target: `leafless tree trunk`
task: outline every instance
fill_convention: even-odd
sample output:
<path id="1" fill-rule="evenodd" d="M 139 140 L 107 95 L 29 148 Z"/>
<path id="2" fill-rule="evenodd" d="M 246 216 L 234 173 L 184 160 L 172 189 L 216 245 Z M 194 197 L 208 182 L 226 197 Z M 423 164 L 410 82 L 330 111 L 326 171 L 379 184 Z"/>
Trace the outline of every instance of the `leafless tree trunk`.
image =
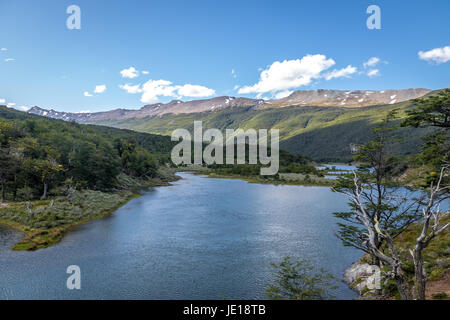
<path id="1" fill-rule="evenodd" d="M 14 180 L 13 195 L 13 201 L 16 201 L 17 197 L 17 175 L 15 172 L 14 176 Z"/>
<path id="2" fill-rule="evenodd" d="M 425 300 L 426 284 L 426 271 L 423 265 L 423 260 L 422 253 L 423 247 L 421 243 L 417 243 L 415 247 L 413 252 L 411 253 L 413 258 L 414 264 L 415 275 L 414 282 L 415 283 L 414 290 L 414 298 L 418 300 Z"/>
<path id="3" fill-rule="evenodd" d="M 3 203 L 5 201 L 6 197 L 6 190 L 5 186 L 6 182 L 6 179 L 3 177 L 1 180 L 1 203 Z"/>
<path id="4" fill-rule="evenodd" d="M 43 194 L 41 198 L 42 200 L 46 200 L 47 198 L 48 183 L 45 180 L 44 183 L 44 189 Z"/>
<path id="5" fill-rule="evenodd" d="M 391 267 L 390 276 L 396 281 L 397 287 L 402 299 L 409 300 L 413 298 L 410 285 L 408 283 L 408 279 L 402 267 L 401 257 L 395 244 L 393 239 L 388 230 L 381 230 L 377 216 L 372 223 L 361 197 L 364 191 L 356 173 L 355 172 L 354 183 L 355 187 L 351 193 L 347 193 L 351 200 L 359 209 L 355 211 L 355 217 L 364 227 L 367 231 L 367 235 L 366 245 L 372 255 Z M 421 235 L 417 238 L 414 250 L 409 251 L 414 259 L 415 275 L 414 299 L 425 299 L 426 275 L 423 263 L 422 252 L 433 238 L 450 226 L 450 223 L 440 227 L 440 219 L 442 215 L 439 209 L 438 195 L 445 189 L 440 187 L 443 178 L 447 169 L 445 166 L 441 171 L 440 179 L 436 187 L 431 186 L 429 199 L 427 206 L 423 209 L 424 223 Z M 378 243 L 379 238 L 385 239 L 388 254 L 380 249 Z M 432 227 L 430 225 L 432 219 L 433 221 Z"/>
<path id="6" fill-rule="evenodd" d="M 398 290 L 403 300 L 412 300 L 411 289 L 409 285 L 405 274 L 402 268 L 401 260 L 394 245 L 393 240 L 388 234 L 384 234 L 379 228 L 379 223 L 377 218 L 375 218 L 375 224 L 371 223 L 370 218 L 361 199 L 361 196 L 363 192 L 363 188 L 359 182 L 357 174 L 355 172 L 354 182 L 355 188 L 350 198 L 360 210 L 356 210 L 355 213 L 357 220 L 364 226 L 367 231 L 367 238 L 366 243 L 373 256 L 374 256 L 391 267 L 391 276 L 396 282 Z M 388 247 L 390 251 L 390 255 L 385 254 L 378 246 L 377 240 L 379 236 L 385 239 Z"/>
<path id="7" fill-rule="evenodd" d="M 30 201 L 27 201 L 27 208 L 29 215 L 33 215 L 33 213 L 31 209 L 31 205 Z"/>
<path id="8" fill-rule="evenodd" d="M 415 277 L 414 298 L 418 300 L 425 300 L 426 284 L 426 272 L 424 267 L 422 251 L 429 245 L 430 241 L 449 227 L 450 223 L 442 226 L 440 224 L 440 219 L 442 216 L 442 212 L 440 212 L 439 204 L 435 204 L 437 195 L 447 187 L 441 187 L 442 180 L 445 175 L 447 168 L 443 167 L 436 187 L 431 186 L 429 201 L 427 205 L 423 210 L 423 214 L 424 220 L 421 235 L 416 239 L 416 243 L 414 249 L 409 251 L 414 261 Z"/>

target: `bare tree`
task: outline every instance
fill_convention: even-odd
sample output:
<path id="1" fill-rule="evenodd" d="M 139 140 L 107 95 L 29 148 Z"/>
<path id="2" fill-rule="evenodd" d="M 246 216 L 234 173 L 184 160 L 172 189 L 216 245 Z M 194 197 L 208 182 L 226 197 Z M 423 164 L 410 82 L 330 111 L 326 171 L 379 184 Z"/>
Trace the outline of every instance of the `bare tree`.
<path id="1" fill-rule="evenodd" d="M 417 195 L 416 191 L 407 189 L 398 183 L 395 178 L 399 160 L 394 154 L 394 150 L 398 142 L 392 135 L 397 128 L 391 124 L 391 120 L 395 117 L 395 113 L 389 113 L 380 128 L 373 129 L 374 139 L 360 146 L 360 150 L 354 155 L 356 160 L 361 164 L 356 171 L 359 185 L 364 187 L 360 188 L 358 196 L 360 204 L 364 205 L 364 212 L 370 224 L 375 225 L 376 221 L 384 229 L 392 231 L 391 237 L 396 238 L 413 223 L 419 221 L 421 209 L 420 201 L 412 201 Z M 335 216 L 342 221 L 337 223 L 339 229 L 336 233 L 337 237 L 347 246 L 352 246 L 369 254 L 373 264 L 379 265 L 379 259 L 366 244 L 366 228 L 353 212 L 362 210 L 360 205 L 351 201 L 349 204 L 350 210 L 343 212 L 333 212 Z M 338 179 L 333 191 L 348 195 L 355 195 L 356 190 L 353 175 L 344 175 Z M 385 245 L 385 239 L 375 232 L 373 242 L 380 251 Z"/>
<path id="2" fill-rule="evenodd" d="M 426 281 L 426 274 L 423 262 L 422 252 L 437 235 L 441 233 L 449 227 L 450 223 L 443 225 L 440 224 L 440 220 L 443 214 L 440 210 L 440 204 L 436 198 L 449 187 L 441 187 L 443 178 L 446 174 L 448 167 L 443 167 L 438 181 L 436 186 L 431 185 L 429 199 L 428 203 L 424 209 L 423 207 L 423 225 L 421 234 L 416 240 L 415 246 L 413 250 L 410 250 L 414 262 L 415 278 L 415 284 L 414 295 L 415 299 L 421 300 L 425 299 Z"/>
<path id="3" fill-rule="evenodd" d="M 380 223 L 377 217 L 372 217 L 366 210 L 367 205 L 362 197 L 367 187 L 360 179 L 355 171 L 353 183 L 355 187 L 344 192 L 350 199 L 354 206 L 354 218 L 365 230 L 363 241 L 368 252 L 377 258 L 383 263 L 387 264 L 392 270 L 387 274 L 396 281 L 398 290 L 402 299 L 409 300 L 413 298 L 410 285 L 408 283 L 408 279 L 402 265 L 402 260 L 399 247 L 395 244 L 394 239 L 395 235 L 398 235 L 398 230 L 385 228 Z M 416 200 L 417 205 L 422 206 L 423 218 L 423 226 L 421 235 L 416 240 L 414 250 L 410 250 L 414 260 L 415 277 L 414 281 L 415 285 L 414 296 L 415 299 L 425 299 L 425 293 L 426 275 L 423 263 L 422 251 L 429 245 L 431 240 L 448 228 L 450 224 L 440 226 L 440 219 L 443 214 L 439 209 L 439 205 L 442 200 L 439 196 L 446 187 L 441 187 L 442 178 L 446 175 L 447 167 L 443 167 L 441 171 L 439 181 L 436 186 L 431 186 L 426 203 L 420 199 Z M 380 239 L 384 240 L 385 245 L 380 247 L 379 242 Z"/>

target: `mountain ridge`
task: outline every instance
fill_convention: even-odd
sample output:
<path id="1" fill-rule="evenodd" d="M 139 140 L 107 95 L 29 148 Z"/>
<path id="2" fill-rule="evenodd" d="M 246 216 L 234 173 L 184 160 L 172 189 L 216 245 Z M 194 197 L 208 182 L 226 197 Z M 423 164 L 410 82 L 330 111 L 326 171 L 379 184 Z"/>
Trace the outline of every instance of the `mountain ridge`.
<path id="1" fill-rule="evenodd" d="M 27 112 L 29 113 L 67 121 L 74 121 L 82 123 L 93 123 L 111 120 L 120 120 L 161 116 L 168 114 L 176 115 L 206 112 L 220 110 L 228 108 L 240 108 L 257 109 L 280 108 L 292 106 L 310 106 L 356 108 L 375 105 L 394 104 L 421 97 L 431 92 L 431 90 L 422 88 L 411 88 L 413 89 L 391 90 L 393 89 L 379 91 L 373 90 L 327 90 L 323 89 L 315 90 L 298 90 L 293 92 L 288 96 L 284 98 L 276 100 L 269 100 L 245 98 L 241 97 L 223 96 L 200 100 L 183 101 L 179 100 L 173 100 L 168 103 L 160 103 L 145 105 L 141 108 L 132 110 L 120 108 L 102 112 L 86 113 L 59 112 L 52 109 L 44 109 L 37 106 L 32 108 Z"/>
<path id="2" fill-rule="evenodd" d="M 413 107 L 412 99 L 438 92 L 425 89 L 407 89 L 378 91 L 370 90 L 325 90 L 293 92 L 290 96 L 282 99 L 266 101 L 255 99 L 223 97 L 185 102 L 174 100 L 166 104 L 158 104 L 148 105 L 138 110 L 117 109 L 108 112 L 89 114 L 70 114 L 36 108 L 29 111 L 42 115 L 47 112 L 46 116 L 55 117 L 68 121 L 75 121 L 162 135 L 170 135 L 177 128 L 193 129 L 194 121 L 202 121 L 204 129 L 216 128 L 220 130 L 231 129 L 278 129 L 280 134 L 280 148 L 295 154 L 301 154 L 318 161 L 348 162 L 352 160 L 351 146 L 368 142 L 372 137 L 372 129 L 378 126 L 390 111 L 398 110 L 399 121 L 404 117 L 407 110 Z M 416 153 L 424 135 L 430 132 L 426 129 L 401 128 L 396 135 L 407 142 L 399 145 L 396 151 L 397 155 L 408 155 Z M 375 105 L 356 107 L 350 103 L 363 99 L 361 95 L 368 98 L 364 102 Z M 312 106 L 301 104 L 306 98 L 323 106 Z"/>

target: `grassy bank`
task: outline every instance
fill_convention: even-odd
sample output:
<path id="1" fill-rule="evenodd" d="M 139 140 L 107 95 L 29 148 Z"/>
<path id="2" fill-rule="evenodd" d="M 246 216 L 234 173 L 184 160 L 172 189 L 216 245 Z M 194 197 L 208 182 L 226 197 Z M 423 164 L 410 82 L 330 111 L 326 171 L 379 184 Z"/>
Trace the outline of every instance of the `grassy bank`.
<path id="1" fill-rule="evenodd" d="M 197 171 L 196 173 L 200 174 L 204 174 L 211 178 L 232 179 L 237 179 L 246 181 L 250 183 L 261 184 L 288 185 L 311 186 L 320 186 L 331 187 L 334 185 L 334 181 L 329 179 L 322 178 L 314 176 L 307 176 L 300 174 L 280 174 L 280 178 L 269 177 L 265 178 L 262 176 L 244 176 L 238 175 L 224 174 L 212 172 L 205 172 Z M 296 175 L 296 178 L 287 178 L 283 175 Z"/>
<path id="2" fill-rule="evenodd" d="M 21 231 L 25 233 L 24 238 L 11 249 L 16 250 L 25 250 L 32 251 L 47 247 L 59 242 L 70 228 L 83 223 L 99 218 L 105 217 L 132 199 L 138 196 L 138 193 L 130 191 L 120 191 L 112 193 L 106 193 L 98 191 L 89 191 L 77 191 L 69 197 L 57 197 L 51 200 L 10 203 L 0 209 L 0 223 L 4 224 Z"/>
<path id="3" fill-rule="evenodd" d="M 268 176 L 252 175 L 248 176 L 221 172 L 220 171 L 196 165 L 192 165 L 178 169 L 181 171 L 189 172 L 195 174 L 205 175 L 211 178 L 228 179 L 236 179 L 246 181 L 250 183 L 261 184 L 288 185 L 315 186 L 319 186 L 332 187 L 336 181 L 328 179 L 314 175 L 310 175 L 298 173 L 281 173 L 277 176 Z"/>
<path id="4" fill-rule="evenodd" d="M 155 186 L 165 186 L 170 184 L 169 181 L 176 180 L 176 177 L 168 173 L 160 178 L 144 181 L 138 181 L 127 176 L 120 176 L 119 178 L 121 185 L 124 189 L 110 192 L 92 191 L 94 190 L 73 191 L 68 196 L 58 196 L 48 200 L 44 200 L 17 202 L 7 203 L 0 206 L 0 223 L 15 229 L 21 231 L 25 234 L 23 239 L 11 249 L 16 250 L 33 251 L 50 246 L 59 242 L 68 231 L 75 226 L 90 221 L 107 216 L 131 200 L 139 196 L 139 189 Z"/>

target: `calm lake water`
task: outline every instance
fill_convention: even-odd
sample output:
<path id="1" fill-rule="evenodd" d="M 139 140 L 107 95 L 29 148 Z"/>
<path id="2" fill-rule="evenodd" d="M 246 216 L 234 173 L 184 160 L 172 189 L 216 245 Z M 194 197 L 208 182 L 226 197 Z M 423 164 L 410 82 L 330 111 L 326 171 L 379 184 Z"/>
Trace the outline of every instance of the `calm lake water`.
<path id="1" fill-rule="evenodd" d="M 359 251 L 342 246 L 334 234 L 336 221 L 331 212 L 347 209 L 347 199 L 325 187 L 282 186 L 250 184 L 241 180 L 213 179 L 181 173 L 183 179 L 168 187 L 158 187 L 131 201 L 108 218 L 100 219 L 80 226 L 70 233 L 57 245 L 35 252 L 16 252 L 8 249 L 22 237 L 20 233 L 0 227 L 0 299 L 239 299 L 264 299 L 267 286 L 272 279 L 273 273 L 270 262 L 278 262 L 285 256 L 311 260 L 316 267 L 326 269 L 341 279 L 345 269 L 362 255 Z M 78 265 L 81 269 L 81 290 L 67 290 L 66 285 L 66 270 L 69 265 Z M 341 283 L 336 297 L 349 300 L 357 295 Z"/>
<path id="2" fill-rule="evenodd" d="M 316 169 L 321 170 L 328 169 L 330 170 L 334 168 L 334 169 L 348 171 L 352 171 L 357 169 L 357 167 L 353 165 L 337 164 L 323 164 L 323 165 L 316 167 Z"/>

